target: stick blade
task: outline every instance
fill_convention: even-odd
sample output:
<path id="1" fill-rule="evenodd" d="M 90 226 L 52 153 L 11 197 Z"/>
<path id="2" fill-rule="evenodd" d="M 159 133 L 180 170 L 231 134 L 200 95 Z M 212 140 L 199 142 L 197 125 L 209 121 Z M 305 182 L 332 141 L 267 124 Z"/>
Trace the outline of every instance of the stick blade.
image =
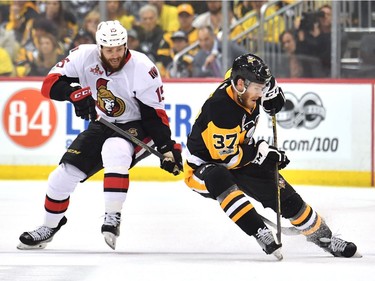
<path id="1" fill-rule="evenodd" d="M 293 227 L 281 227 L 281 233 L 285 235 L 291 236 L 300 235 L 301 233 L 297 228 Z M 271 227 L 275 229 L 277 229 L 277 225 L 275 223 L 268 219 L 262 216 L 261 217 L 266 224 Z"/>

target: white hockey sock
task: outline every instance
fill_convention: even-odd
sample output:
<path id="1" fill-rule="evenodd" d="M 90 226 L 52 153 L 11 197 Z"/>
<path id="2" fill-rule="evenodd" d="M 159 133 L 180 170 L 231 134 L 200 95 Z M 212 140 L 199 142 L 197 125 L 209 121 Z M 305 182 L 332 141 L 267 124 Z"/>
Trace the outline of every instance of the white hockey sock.
<path id="1" fill-rule="evenodd" d="M 70 195 L 75 189 L 78 183 L 82 180 L 86 178 L 86 174 L 84 173 L 74 166 L 69 164 L 61 164 L 49 175 L 48 182 L 48 188 L 46 194 L 49 198 L 53 200 L 60 201 L 68 199 Z M 64 216 L 66 212 L 58 213 L 54 213 L 46 211 L 43 225 L 53 228 L 57 226 L 60 221 Z"/>

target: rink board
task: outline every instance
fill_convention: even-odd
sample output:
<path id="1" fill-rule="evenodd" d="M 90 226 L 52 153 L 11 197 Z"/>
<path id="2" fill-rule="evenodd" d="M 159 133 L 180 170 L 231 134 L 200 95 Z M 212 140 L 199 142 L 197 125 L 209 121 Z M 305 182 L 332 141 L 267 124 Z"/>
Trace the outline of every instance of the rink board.
<path id="1" fill-rule="evenodd" d="M 374 186 L 374 81 L 368 80 L 279 80 L 287 99 L 287 105 L 284 110 L 277 114 L 278 122 L 278 146 L 285 150 L 292 163 L 282 172 L 292 183 L 300 184 Z M 0 153 L 0 179 L 44 179 L 48 177 L 49 172 L 55 168 L 66 148 L 79 133 L 86 128 L 88 123 L 76 117 L 72 105 L 66 102 L 56 102 L 41 98 L 40 94 L 41 80 L 36 79 L 24 80 L 13 79 L 9 80 L 0 79 L 0 106 L 2 110 L 2 117 L 0 141 L 3 147 Z M 186 146 L 186 138 L 199 111 L 201 106 L 217 85 L 219 81 L 207 80 L 169 80 L 164 83 L 164 91 L 166 110 L 170 120 L 172 138 Z M 159 180 L 163 181 L 182 180 L 182 176 L 174 177 L 159 169 L 159 160 L 151 155 L 131 171 L 132 180 Z M 272 129 L 270 119 L 263 111 L 254 137 L 272 142 Z M 102 172 L 92 178 L 101 180 Z"/>

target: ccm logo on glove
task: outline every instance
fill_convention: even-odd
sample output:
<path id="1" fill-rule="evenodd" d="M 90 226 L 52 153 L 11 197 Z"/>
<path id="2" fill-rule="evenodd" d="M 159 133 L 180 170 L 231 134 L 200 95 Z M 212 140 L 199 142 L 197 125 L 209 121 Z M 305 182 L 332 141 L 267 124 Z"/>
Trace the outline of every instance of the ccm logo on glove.
<path id="1" fill-rule="evenodd" d="M 95 121 L 97 115 L 95 107 L 95 102 L 93 98 L 92 99 L 92 94 L 90 89 L 89 87 L 81 88 L 77 88 L 77 86 L 71 94 L 70 94 L 68 99 L 73 105 L 75 109 L 75 112 L 76 116 L 81 118 L 87 120 Z"/>
<path id="2" fill-rule="evenodd" d="M 70 98 L 71 101 L 74 102 L 79 101 L 87 97 L 92 95 L 91 90 L 89 87 L 85 87 L 77 90 L 71 93 Z"/>

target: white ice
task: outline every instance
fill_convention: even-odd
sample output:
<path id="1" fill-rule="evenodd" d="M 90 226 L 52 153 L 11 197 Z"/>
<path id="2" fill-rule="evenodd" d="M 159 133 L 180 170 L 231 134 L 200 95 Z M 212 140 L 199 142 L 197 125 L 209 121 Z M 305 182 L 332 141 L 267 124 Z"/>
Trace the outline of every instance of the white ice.
<path id="1" fill-rule="evenodd" d="M 276 261 L 274 257 L 265 255 L 261 250 L 255 239 L 246 235 L 226 217 L 216 201 L 206 199 L 191 191 L 181 182 L 132 182 L 122 214 L 121 234 L 117 241 L 117 247 L 114 252 L 105 243 L 100 231 L 103 220 L 102 182 L 90 181 L 79 185 L 71 197 L 70 206 L 67 213 L 68 223 L 56 235 L 51 243 L 43 250 L 21 251 L 16 249 L 19 235 L 42 224 L 43 208 L 46 185 L 46 181 L 0 181 L 0 216 L 1 220 L 0 243 L 0 280 L 23 281 L 95 281 L 99 280 L 162 281 L 208 281 L 272 280 L 285 281 L 314 281 L 321 280 L 356 281 L 375 280 L 375 188 L 294 186 L 304 199 L 325 218 L 333 231 L 342 234 L 342 238 L 356 243 L 363 257 L 354 259 L 334 258 L 300 236 L 282 236 L 284 261 Z M 252 200 L 258 212 L 275 221 L 277 216 Z M 283 226 L 289 226 L 288 221 L 282 220 Z"/>

